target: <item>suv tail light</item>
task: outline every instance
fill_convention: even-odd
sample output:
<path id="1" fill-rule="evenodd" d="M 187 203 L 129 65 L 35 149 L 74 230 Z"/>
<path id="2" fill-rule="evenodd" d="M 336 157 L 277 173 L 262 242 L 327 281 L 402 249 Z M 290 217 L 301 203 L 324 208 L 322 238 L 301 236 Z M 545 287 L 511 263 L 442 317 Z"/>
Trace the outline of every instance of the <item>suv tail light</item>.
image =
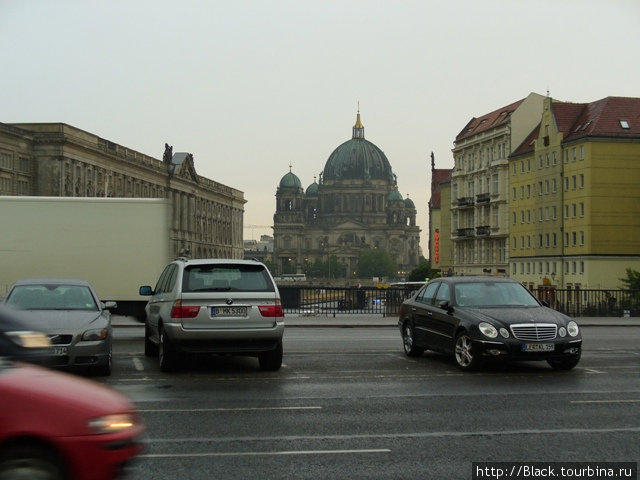
<path id="1" fill-rule="evenodd" d="M 200 310 L 200 305 L 183 306 L 181 300 L 176 300 L 173 305 L 170 314 L 171 318 L 179 319 L 186 318 L 195 318 L 198 314 Z"/>
<path id="2" fill-rule="evenodd" d="M 283 317 L 284 315 L 283 309 L 281 303 L 280 299 L 277 299 L 275 304 L 271 305 L 263 305 L 257 306 L 260 312 L 263 317 Z"/>

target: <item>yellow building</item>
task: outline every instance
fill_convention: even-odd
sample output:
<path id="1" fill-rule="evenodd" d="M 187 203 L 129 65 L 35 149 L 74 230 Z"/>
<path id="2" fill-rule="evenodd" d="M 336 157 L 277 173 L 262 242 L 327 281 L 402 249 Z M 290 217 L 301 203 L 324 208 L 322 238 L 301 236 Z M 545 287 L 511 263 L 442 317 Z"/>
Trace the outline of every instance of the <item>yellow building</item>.
<path id="1" fill-rule="evenodd" d="M 608 97 L 596 102 L 585 104 L 563 103 L 546 97 L 540 124 L 509 158 L 509 275 L 532 288 L 547 286 L 570 289 L 615 289 L 621 287 L 621 278 L 626 276 L 625 268 L 640 270 L 640 149 L 640 98 Z"/>

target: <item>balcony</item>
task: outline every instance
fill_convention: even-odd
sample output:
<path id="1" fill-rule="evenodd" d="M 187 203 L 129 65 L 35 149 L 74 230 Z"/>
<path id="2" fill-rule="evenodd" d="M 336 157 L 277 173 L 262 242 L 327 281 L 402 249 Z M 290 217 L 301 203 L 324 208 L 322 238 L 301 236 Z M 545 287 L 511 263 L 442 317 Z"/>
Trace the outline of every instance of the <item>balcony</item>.
<path id="1" fill-rule="evenodd" d="M 476 227 L 476 235 L 479 236 L 489 236 L 491 233 L 491 227 L 488 225 L 482 225 L 484 226 L 480 226 Z"/>
<path id="2" fill-rule="evenodd" d="M 457 199 L 457 206 L 460 208 L 465 208 L 472 207 L 474 204 L 474 198 L 472 197 L 462 197 Z"/>
<path id="3" fill-rule="evenodd" d="M 476 195 L 476 203 L 479 204 L 489 203 L 490 201 L 490 194 L 488 193 L 483 193 Z"/>
<path id="4" fill-rule="evenodd" d="M 475 231 L 473 227 L 469 227 L 471 228 L 461 228 L 457 229 L 457 236 L 460 237 L 474 237 L 474 233 Z"/>

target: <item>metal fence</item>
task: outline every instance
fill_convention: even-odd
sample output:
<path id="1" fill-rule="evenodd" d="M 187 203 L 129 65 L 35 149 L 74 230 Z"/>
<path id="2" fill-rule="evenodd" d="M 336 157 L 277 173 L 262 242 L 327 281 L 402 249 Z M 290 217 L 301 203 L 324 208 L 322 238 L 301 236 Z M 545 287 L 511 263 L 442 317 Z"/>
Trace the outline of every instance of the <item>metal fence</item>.
<path id="1" fill-rule="evenodd" d="M 610 316 L 614 317 L 631 316 L 640 316 L 640 290 L 592 290 L 568 289 L 540 288 L 533 291 L 538 299 L 546 301 L 554 309 L 571 316 L 580 317 L 601 317 Z"/>
<path id="2" fill-rule="evenodd" d="M 331 314 L 341 313 L 346 314 L 381 314 L 385 316 L 393 316 L 398 315 L 402 302 L 413 294 L 419 287 L 418 285 L 385 288 L 365 287 L 355 288 L 286 286 L 278 285 L 285 313 L 298 313 L 304 315 Z"/>
<path id="3" fill-rule="evenodd" d="M 397 316 L 402 302 L 413 294 L 420 287 L 416 285 L 384 288 L 366 287 L 355 288 L 292 286 L 279 285 L 284 312 L 305 315 L 350 314 L 380 314 L 384 316 Z M 571 316 L 599 317 L 610 316 L 614 317 L 631 316 L 640 316 L 640 291 L 618 290 L 590 290 L 541 288 L 532 291 L 536 297 L 549 303 L 551 308 Z"/>

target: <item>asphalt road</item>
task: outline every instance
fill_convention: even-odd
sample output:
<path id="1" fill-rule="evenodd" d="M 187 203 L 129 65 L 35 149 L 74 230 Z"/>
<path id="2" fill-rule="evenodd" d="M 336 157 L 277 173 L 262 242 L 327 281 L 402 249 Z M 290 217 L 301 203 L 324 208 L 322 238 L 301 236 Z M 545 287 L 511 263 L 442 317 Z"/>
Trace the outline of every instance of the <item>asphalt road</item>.
<path id="1" fill-rule="evenodd" d="M 640 460 L 640 326 L 621 327 L 583 327 L 584 349 L 581 363 L 571 372 L 555 372 L 542 362 L 493 367 L 477 373 L 461 373 L 449 358 L 428 352 L 418 360 L 404 357 L 397 328 L 292 328 L 286 331 L 284 367 L 278 372 L 259 372 L 256 358 L 220 357 L 194 363 L 178 373 L 161 374 L 154 359 L 144 358 L 142 339 L 128 335 L 117 339 L 114 345 L 114 375 L 102 380 L 130 396 L 136 403 L 148 427 L 148 449 L 134 466 L 131 479 L 472 479 L 472 462 L 619 462 Z"/>

